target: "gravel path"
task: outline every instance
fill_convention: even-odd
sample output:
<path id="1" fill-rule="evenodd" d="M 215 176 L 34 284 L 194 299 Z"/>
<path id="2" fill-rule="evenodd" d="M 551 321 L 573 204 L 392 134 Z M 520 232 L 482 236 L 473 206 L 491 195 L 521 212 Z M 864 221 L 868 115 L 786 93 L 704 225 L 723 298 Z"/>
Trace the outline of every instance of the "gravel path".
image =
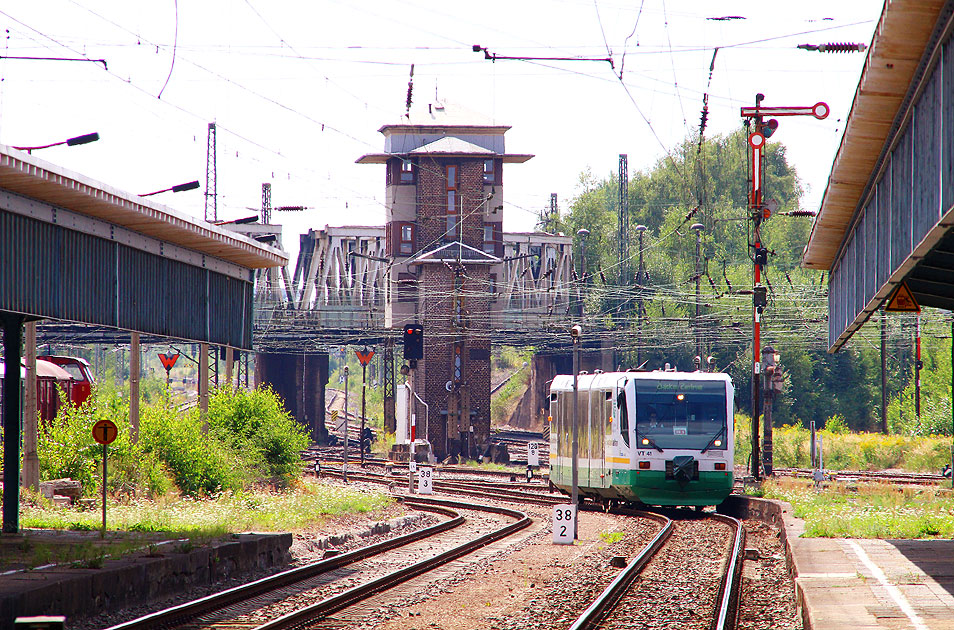
<path id="1" fill-rule="evenodd" d="M 746 549 L 758 550 L 758 559 L 744 562 L 741 605 L 737 630 L 761 630 L 765 628 L 776 630 L 802 630 L 803 625 L 796 615 L 794 582 L 786 565 L 784 549 L 779 538 L 779 531 L 774 527 L 757 520 L 748 520 L 744 522 L 746 530 Z"/>

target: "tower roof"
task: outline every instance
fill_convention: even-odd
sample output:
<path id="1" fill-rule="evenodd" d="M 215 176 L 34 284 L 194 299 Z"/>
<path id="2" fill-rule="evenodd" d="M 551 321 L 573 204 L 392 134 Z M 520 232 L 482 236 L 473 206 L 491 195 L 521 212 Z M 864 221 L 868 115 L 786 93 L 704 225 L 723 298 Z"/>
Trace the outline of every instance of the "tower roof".
<path id="1" fill-rule="evenodd" d="M 355 161 L 362 164 L 382 164 L 393 158 L 419 157 L 423 155 L 445 157 L 494 158 L 509 163 L 522 163 L 532 158 L 532 154 L 512 154 L 505 151 L 504 135 L 510 126 L 498 124 L 482 115 L 455 104 L 444 102 L 436 102 L 416 107 L 396 122 L 383 125 L 379 130 L 385 137 L 385 152 L 366 154 Z"/>
<path id="2" fill-rule="evenodd" d="M 475 156 L 479 155 L 490 156 L 496 155 L 493 151 L 458 138 L 450 136 L 447 136 L 440 139 L 417 148 L 410 151 L 410 154 L 415 155 L 426 154 L 448 156 L 454 155 Z"/>
<path id="3" fill-rule="evenodd" d="M 512 127 L 508 125 L 499 125 L 489 118 L 455 103 L 439 100 L 435 102 L 412 107 L 408 114 L 401 116 L 399 120 L 383 125 L 378 131 L 386 135 L 392 132 L 422 131 L 432 129 L 453 129 L 458 132 L 465 130 L 472 133 L 477 132 L 503 134 Z"/>
<path id="4" fill-rule="evenodd" d="M 432 263 L 448 263 L 465 262 L 469 264 L 499 264 L 501 259 L 458 241 L 454 241 L 437 247 L 427 252 L 422 253 L 410 261 L 410 265 Z"/>

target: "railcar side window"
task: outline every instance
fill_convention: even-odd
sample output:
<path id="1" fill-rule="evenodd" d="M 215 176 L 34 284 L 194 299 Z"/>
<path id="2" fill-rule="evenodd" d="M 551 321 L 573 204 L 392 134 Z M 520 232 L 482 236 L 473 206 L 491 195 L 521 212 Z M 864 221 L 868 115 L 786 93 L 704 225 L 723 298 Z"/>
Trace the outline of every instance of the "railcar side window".
<path id="1" fill-rule="evenodd" d="M 619 426 L 623 441 L 628 446 L 630 446 L 629 435 L 629 424 L 628 407 L 626 394 L 624 389 L 621 389 L 617 397 L 617 403 L 619 419 Z"/>

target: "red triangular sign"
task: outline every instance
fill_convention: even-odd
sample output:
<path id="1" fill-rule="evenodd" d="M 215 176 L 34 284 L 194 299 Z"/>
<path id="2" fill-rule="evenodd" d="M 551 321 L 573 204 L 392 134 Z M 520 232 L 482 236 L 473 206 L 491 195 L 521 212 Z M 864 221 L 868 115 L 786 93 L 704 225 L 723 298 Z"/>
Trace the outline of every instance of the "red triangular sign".
<path id="1" fill-rule="evenodd" d="M 159 352 L 158 356 L 164 368 L 168 371 L 173 367 L 179 358 L 179 354 L 174 354 L 167 355 Z"/>
<path id="2" fill-rule="evenodd" d="M 889 298 L 884 310 L 890 312 L 907 312 L 920 313 L 920 307 L 907 285 L 902 281 L 896 288 Z"/>
<path id="3" fill-rule="evenodd" d="M 356 350 L 356 354 L 362 366 L 367 366 L 371 359 L 375 354 L 373 350 L 365 350 L 367 351 Z"/>

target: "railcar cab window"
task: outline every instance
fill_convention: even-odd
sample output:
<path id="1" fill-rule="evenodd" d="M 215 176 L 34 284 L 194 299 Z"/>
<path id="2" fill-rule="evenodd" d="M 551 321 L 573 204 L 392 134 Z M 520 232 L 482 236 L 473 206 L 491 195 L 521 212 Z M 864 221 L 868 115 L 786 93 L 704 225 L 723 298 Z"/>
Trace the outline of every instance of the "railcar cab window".
<path id="1" fill-rule="evenodd" d="M 643 436 L 660 448 L 673 448 L 697 450 L 727 450 L 726 415 L 726 385 L 721 381 L 636 380 L 636 428 L 638 436 Z"/>

